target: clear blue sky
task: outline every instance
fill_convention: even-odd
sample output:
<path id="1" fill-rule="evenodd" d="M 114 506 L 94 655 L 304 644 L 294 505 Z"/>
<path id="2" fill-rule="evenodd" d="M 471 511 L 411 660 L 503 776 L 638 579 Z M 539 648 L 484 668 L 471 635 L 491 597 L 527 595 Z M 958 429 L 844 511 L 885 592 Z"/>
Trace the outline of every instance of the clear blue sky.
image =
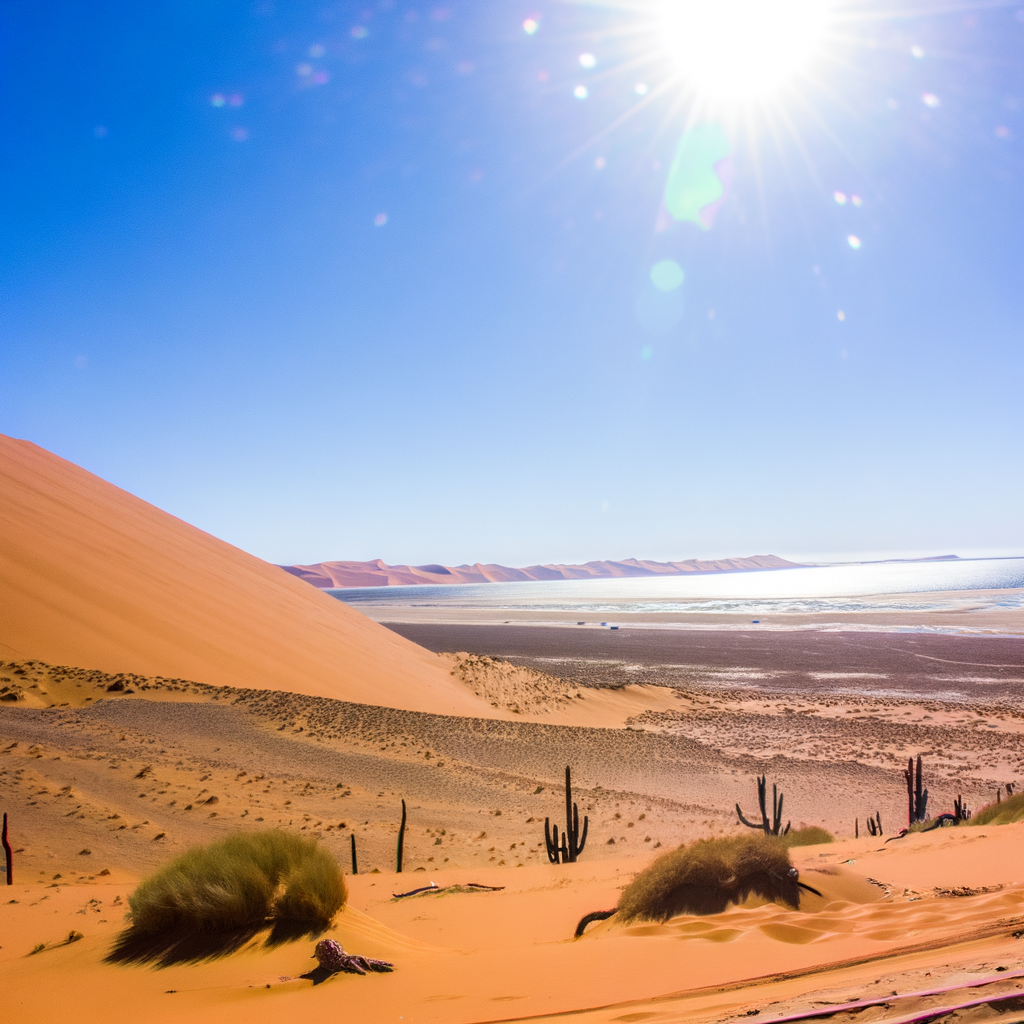
<path id="1" fill-rule="evenodd" d="M 274 562 L 380 557 L 392 562 L 532 561 L 735 555 L 769 551 L 799 557 L 877 553 L 1022 552 L 1024 541 L 1024 9 L 989 4 L 888 18 L 885 5 L 837 4 L 809 70 L 767 102 L 709 109 L 665 50 L 655 5 L 443 0 L 433 4 L 200 0 L 45 3 L 10 0 L 2 6 L 0 431 L 33 440 L 200 527 Z M 715 115 L 731 145 L 732 182 L 710 230 L 682 221 L 660 231 L 668 168 L 685 129 Z M 649 275 L 661 260 L 674 260 L 686 278 L 675 292 L 658 292 Z"/>

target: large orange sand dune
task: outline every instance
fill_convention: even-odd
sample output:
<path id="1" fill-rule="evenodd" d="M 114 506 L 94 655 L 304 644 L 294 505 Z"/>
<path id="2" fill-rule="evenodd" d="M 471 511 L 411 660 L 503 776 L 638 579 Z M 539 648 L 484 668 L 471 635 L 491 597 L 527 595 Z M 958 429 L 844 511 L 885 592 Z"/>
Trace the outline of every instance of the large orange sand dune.
<path id="1" fill-rule="evenodd" d="M 208 684 L 275 689 L 402 709 L 495 717 L 493 708 L 464 690 L 449 674 L 450 667 L 435 656 L 281 570 L 193 527 L 31 443 L 0 435 L 0 656 L 123 672 L 191 679 Z"/>

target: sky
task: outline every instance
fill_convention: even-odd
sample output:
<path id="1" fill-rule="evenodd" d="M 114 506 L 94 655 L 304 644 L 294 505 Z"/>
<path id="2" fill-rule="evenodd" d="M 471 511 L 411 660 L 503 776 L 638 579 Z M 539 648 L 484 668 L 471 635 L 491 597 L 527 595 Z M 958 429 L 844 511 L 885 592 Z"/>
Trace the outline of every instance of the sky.
<path id="1" fill-rule="evenodd" d="M 1024 553 L 1024 8 L 1013 4 L 875 3 L 806 0 L 616 3 L 492 0 L 378 3 L 175 0 L 155 4 L 10 0 L 0 8 L 0 395 L 0 432 L 31 440 L 217 536 L 276 563 L 378 558 L 393 563 L 535 562 L 773 554 L 818 559 L 891 555 Z"/>

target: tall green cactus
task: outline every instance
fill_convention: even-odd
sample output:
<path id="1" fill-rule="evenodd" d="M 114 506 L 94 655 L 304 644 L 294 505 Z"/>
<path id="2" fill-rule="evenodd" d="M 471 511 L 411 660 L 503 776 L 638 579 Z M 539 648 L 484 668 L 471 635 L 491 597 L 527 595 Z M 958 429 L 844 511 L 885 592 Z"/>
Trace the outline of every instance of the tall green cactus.
<path id="1" fill-rule="evenodd" d="M 734 806 L 739 820 L 745 826 L 763 831 L 765 835 L 779 836 L 787 834 L 791 826 L 791 822 L 787 822 L 785 829 L 781 828 L 784 795 L 778 793 L 776 784 L 773 784 L 772 818 L 768 817 L 766 795 L 766 775 L 758 777 L 758 798 L 762 819 L 762 823 L 754 823 L 745 818 L 738 803 Z"/>
<path id="2" fill-rule="evenodd" d="M 550 826 L 550 819 L 545 817 L 545 839 L 549 861 L 554 864 L 561 863 L 574 863 L 583 851 L 588 834 L 589 818 L 584 816 L 581 835 L 578 807 L 572 800 L 571 775 L 570 768 L 567 764 L 565 771 L 566 829 L 562 834 L 560 843 L 558 826 Z"/>

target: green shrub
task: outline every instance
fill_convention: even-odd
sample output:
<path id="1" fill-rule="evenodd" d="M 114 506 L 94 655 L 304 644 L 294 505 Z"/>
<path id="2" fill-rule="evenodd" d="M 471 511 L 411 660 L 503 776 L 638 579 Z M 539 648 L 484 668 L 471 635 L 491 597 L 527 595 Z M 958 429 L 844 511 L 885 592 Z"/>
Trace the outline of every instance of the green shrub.
<path id="1" fill-rule="evenodd" d="M 330 853 L 314 841 L 276 830 L 235 835 L 210 845 L 191 849 L 139 885 L 129 897 L 132 924 L 139 933 L 153 933 L 189 928 L 201 930 L 224 930 L 255 925 L 273 918 L 325 926 L 346 901 L 347 894 L 341 871 Z"/>
<path id="2" fill-rule="evenodd" d="M 636 920 L 663 921 L 680 914 L 711 914 L 723 912 L 728 905 L 741 903 L 750 893 L 795 907 L 799 906 L 799 891 L 795 870 L 792 875 L 788 849 L 778 838 L 762 836 L 699 840 L 662 855 L 649 868 L 637 875 L 623 892 L 618 905 L 618 918 L 626 922 Z"/>
<path id="3" fill-rule="evenodd" d="M 802 829 L 792 830 L 784 836 L 779 837 L 783 844 L 788 848 L 819 845 L 835 842 L 835 837 L 825 829 L 815 826 L 810 826 Z"/>
<path id="4" fill-rule="evenodd" d="M 1000 825 L 1015 822 L 1024 819 L 1024 793 L 1019 793 L 999 802 L 994 802 L 986 805 L 972 815 L 967 824 L 974 826 L 995 824 Z"/>

